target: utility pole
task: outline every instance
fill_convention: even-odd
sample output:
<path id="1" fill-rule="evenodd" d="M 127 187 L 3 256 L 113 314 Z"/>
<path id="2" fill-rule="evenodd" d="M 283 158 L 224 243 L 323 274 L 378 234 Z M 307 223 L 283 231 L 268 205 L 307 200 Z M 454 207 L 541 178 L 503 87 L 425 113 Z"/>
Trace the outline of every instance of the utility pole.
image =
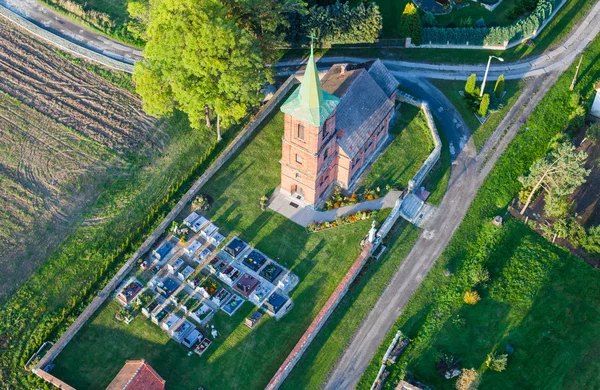
<path id="1" fill-rule="evenodd" d="M 497 59 L 501 62 L 504 62 L 504 59 L 499 57 L 493 56 L 489 56 L 489 57 L 486 69 L 483 80 L 480 93 L 480 97 L 483 97 L 485 86 L 486 81 L 489 70 L 490 65 L 492 58 L 496 58 Z"/>
<path id="2" fill-rule="evenodd" d="M 571 91 L 573 91 L 575 86 L 578 75 L 578 71 L 579 72 L 583 57 L 583 54 L 580 58 L 580 60 L 577 67 L 576 68 L 576 72 L 572 81 L 570 88 Z"/>

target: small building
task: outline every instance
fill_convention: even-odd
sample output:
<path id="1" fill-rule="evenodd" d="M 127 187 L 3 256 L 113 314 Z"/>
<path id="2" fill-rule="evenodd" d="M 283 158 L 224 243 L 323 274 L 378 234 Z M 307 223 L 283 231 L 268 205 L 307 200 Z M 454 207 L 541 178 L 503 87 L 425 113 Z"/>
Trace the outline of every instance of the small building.
<path id="1" fill-rule="evenodd" d="M 167 268 L 170 273 L 174 273 L 178 271 L 180 267 L 184 264 L 184 260 L 183 259 L 179 257 L 173 262 L 167 265 Z"/>
<path id="2" fill-rule="evenodd" d="M 189 348 L 190 348 L 195 345 L 198 340 L 203 337 L 202 333 L 197 329 L 195 328 L 185 336 L 182 338 L 181 343 L 185 346 Z"/>
<path id="3" fill-rule="evenodd" d="M 219 229 L 215 224 L 211 223 L 205 227 L 201 230 L 200 235 L 203 239 L 208 241 L 213 235 L 217 233 Z"/>
<path id="4" fill-rule="evenodd" d="M 221 306 L 231 297 L 231 293 L 224 288 L 222 288 L 212 297 L 211 301 L 215 304 L 220 307 Z"/>
<path id="5" fill-rule="evenodd" d="M 192 312 L 199 306 L 200 302 L 200 301 L 197 297 L 193 296 L 192 296 L 184 302 L 181 307 L 181 308 L 186 314 L 190 314 Z"/>
<path id="6" fill-rule="evenodd" d="M 212 343 L 209 338 L 204 337 L 201 341 L 199 340 L 196 344 L 194 348 L 194 352 L 200 356 L 205 352 Z"/>
<path id="7" fill-rule="evenodd" d="M 153 255 L 156 259 L 160 261 L 166 259 L 167 257 L 175 246 L 174 244 L 169 241 L 165 241 L 157 250 L 153 251 Z"/>
<path id="8" fill-rule="evenodd" d="M 411 384 L 403 380 L 401 380 L 396 387 L 395 390 L 421 390 L 421 388 L 417 386 Z"/>
<path id="9" fill-rule="evenodd" d="M 201 249 L 203 250 L 198 254 L 194 260 L 199 263 L 201 263 L 212 254 L 212 250 L 207 247 L 208 248 Z"/>
<path id="10" fill-rule="evenodd" d="M 195 221 L 196 222 L 201 216 L 198 213 L 194 212 L 192 212 L 184 219 L 183 224 L 189 226 L 187 227 L 191 227 Z"/>
<path id="11" fill-rule="evenodd" d="M 119 301 L 124 305 L 127 305 L 133 301 L 134 299 L 140 292 L 143 288 L 142 284 L 134 280 L 121 290 L 118 296 Z"/>
<path id="12" fill-rule="evenodd" d="M 267 312 L 270 315 L 277 318 L 280 318 L 290 310 L 293 305 L 292 300 L 277 292 L 274 292 L 268 299 L 264 304 L 263 307 Z"/>
<path id="13" fill-rule="evenodd" d="M 251 271 L 257 272 L 265 264 L 267 257 L 260 252 L 256 249 L 252 249 L 250 253 L 243 258 L 242 264 L 249 268 Z"/>
<path id="14" fill-rule="evenodd" d="M 235 236 L 226 246 L 222 252 L 226 253 L 229 256 L 234 260 L 240 257 L 249 246 L 242 240 Z"/>
<path id="15" fill-rule="evenodd" d="M 151 321 L 157 325 L 159 325 L 173 312 L 174 308 L 175 307 L 167 306 L 159 310 L 154 310 L 151 314 Z"/>
<path id="16" fill-rule="evenodd" d="M 184 289 L 181 289 L 176 295 L 171 297 L 172 302 L 178 305 L 186 301 L 189 296 L 188 292 Z"/>
<path id="17" fill-rule="evenodd" d="M 257 279 L 252 276 L 248 274 L 244 274 L 240 280 L 235 284 L 234 289 L 247 298 L 251 295 L 254 290 L 261 284 Z"/>
<path id="18" fill-rule="evenodd" d="M 256 311 L 249 317 L 245 318 L 244 324 L 251 329 L 255 328 L 258 323 L 262 319 L 263 315 L 260 311 Z"/>
<path id="19" fill-rule="evenodd" d="M 253 303 L 258 306 L 260 306 L 266 298 L 271 292 L 272 290 L 273 289 L 266 284 L 262 284 L 256 288 L 252 293 L 249 298 L 249 300 Z"/>
<path id="20" fill-rule="evenodd" d="M 184 250 L 185 254 L 186 254 L 189 256 L 193 256 L 195 252 L 199 250 L 202 246 L 202 245 L 199 241 L 195 240 L 189 243 L 189 244 Z"/>
<path id="21" fill-rule="evenodd" d="M 245 300 L 236 294 L 233 294 L 233 296 L 226 304 L 222 306 L 221 310 L 222 310 L 230 316 L 232 316 L 241 306 L 245 301 Z"/>
<path id="22" fill-rule="evenodd" d="M 229 286 L 232 287 L 237 280 L 242 276 L 242 272 L 239 269 L 232 265 L 228 265 L 223 271 L 218 274 L 219 278 Z"/>
<path id="23" fill-rule="evenodd" d="M 209 321 L 212 317 L 214 313 L 214 309 L 205 303 L 203 302 L 190 314 L 190 318 L 194 320 L 203 325 Z"/>
<path id="24" fill-rule="evenodd" d="M 195 268 L 191 267 L 192 266 L 187 265 L 182 271 L 178 272 L 177 276 L 180 280 L 184 281 L 194 272 Z"/>
<path id="25" fill-rule="evenodd" d="M 191 230 L 195 233 L 198 233 L 209 221 L 208 219 L 202 216 L 201 216 L 190 226 Z"/>
<path id="26" fill-rule="evenodd" d="M 164 390 L 166 381 L 144 360 L 128 360 L 106 389 L 108 390 Z"/>

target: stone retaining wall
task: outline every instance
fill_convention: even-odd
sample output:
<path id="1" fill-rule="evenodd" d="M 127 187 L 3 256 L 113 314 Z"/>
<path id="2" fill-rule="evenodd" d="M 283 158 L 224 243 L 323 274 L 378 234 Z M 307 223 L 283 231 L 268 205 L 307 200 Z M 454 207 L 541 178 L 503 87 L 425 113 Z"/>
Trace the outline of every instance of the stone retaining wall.
<path id="1" fill-rule="evenodd" d="M 133 268 L 138 260 L 151 249 L 151 248 L 170 226 L 172 222 L 205 184 L 238 150 L 250 137 L 258 127 L 273 111 L 292 88 L 297 84 L 297 80 L 294 76 L 290 76 L 279 89 L 268 103 L 266 103 L 215 161 L 192 186 L 152 233 L 110 281 L 93 300 L 53 346 L 36 365 L 33 371 L 41 378 L 52 383 L 51 380 L 59 380 L 42 370 L 52 362 L 87 321 L 105 301 Z"/>
<path id="2" fill-rule="evenodd" d="M 101 64 L 110 68 L 129 73 L 133 73 L 133 64 L 123 57 L 119 58 L 112 58 L 65 39 L 39 26 L 17 14 L 0 3 L 0 16 L 22 28 L 37 37 L 42 39 L 63 50 L 72 54 Z"/>
<path id="3" fill-rule="evenodd" d="M 434 165 L 436 164 L 440 157 L 442 144 L 432 115 L 427 102 L 419 100 L 399 90 L 396 96 L 398 101 L 404 102 L 420 108 L 424 112 L 429 129 L 430 129 L 434 144 L 434 149 L 430 154 L 414 177 L 409 182 L 409 192 L 413 191 L 419 187 Z"/>

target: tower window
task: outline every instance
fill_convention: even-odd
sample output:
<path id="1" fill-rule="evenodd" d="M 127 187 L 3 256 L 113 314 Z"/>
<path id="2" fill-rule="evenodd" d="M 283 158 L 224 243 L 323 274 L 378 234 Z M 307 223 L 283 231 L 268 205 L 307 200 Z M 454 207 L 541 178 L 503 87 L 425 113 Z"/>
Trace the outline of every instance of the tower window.
<path id="1" fill-rule="evenodd" d="M 298 164 L 302 164 L 302 157 L 298 154 L 296 154 L 296 161 Z"/>
<path id="2" fill-rule="evenodd" d="M 298 124 L 297 127 L 297 138 L 304 140 L 304 128 L 303 124 Z"/>

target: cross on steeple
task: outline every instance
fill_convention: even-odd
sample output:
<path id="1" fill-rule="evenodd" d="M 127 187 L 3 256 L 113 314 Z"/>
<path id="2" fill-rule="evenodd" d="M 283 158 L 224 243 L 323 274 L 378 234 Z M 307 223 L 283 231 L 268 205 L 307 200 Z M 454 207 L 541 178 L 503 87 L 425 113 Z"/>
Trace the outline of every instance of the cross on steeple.
<path id="1" fill-rule="evenodd" d="M 313 35 L 309 35 L 307 36 L 311 41 L 311 45 L 310 43 L 311 51 L 311 55 L 313 54 L 314 42 L 316 39 L 317 41 L 317 37 Z"/>

